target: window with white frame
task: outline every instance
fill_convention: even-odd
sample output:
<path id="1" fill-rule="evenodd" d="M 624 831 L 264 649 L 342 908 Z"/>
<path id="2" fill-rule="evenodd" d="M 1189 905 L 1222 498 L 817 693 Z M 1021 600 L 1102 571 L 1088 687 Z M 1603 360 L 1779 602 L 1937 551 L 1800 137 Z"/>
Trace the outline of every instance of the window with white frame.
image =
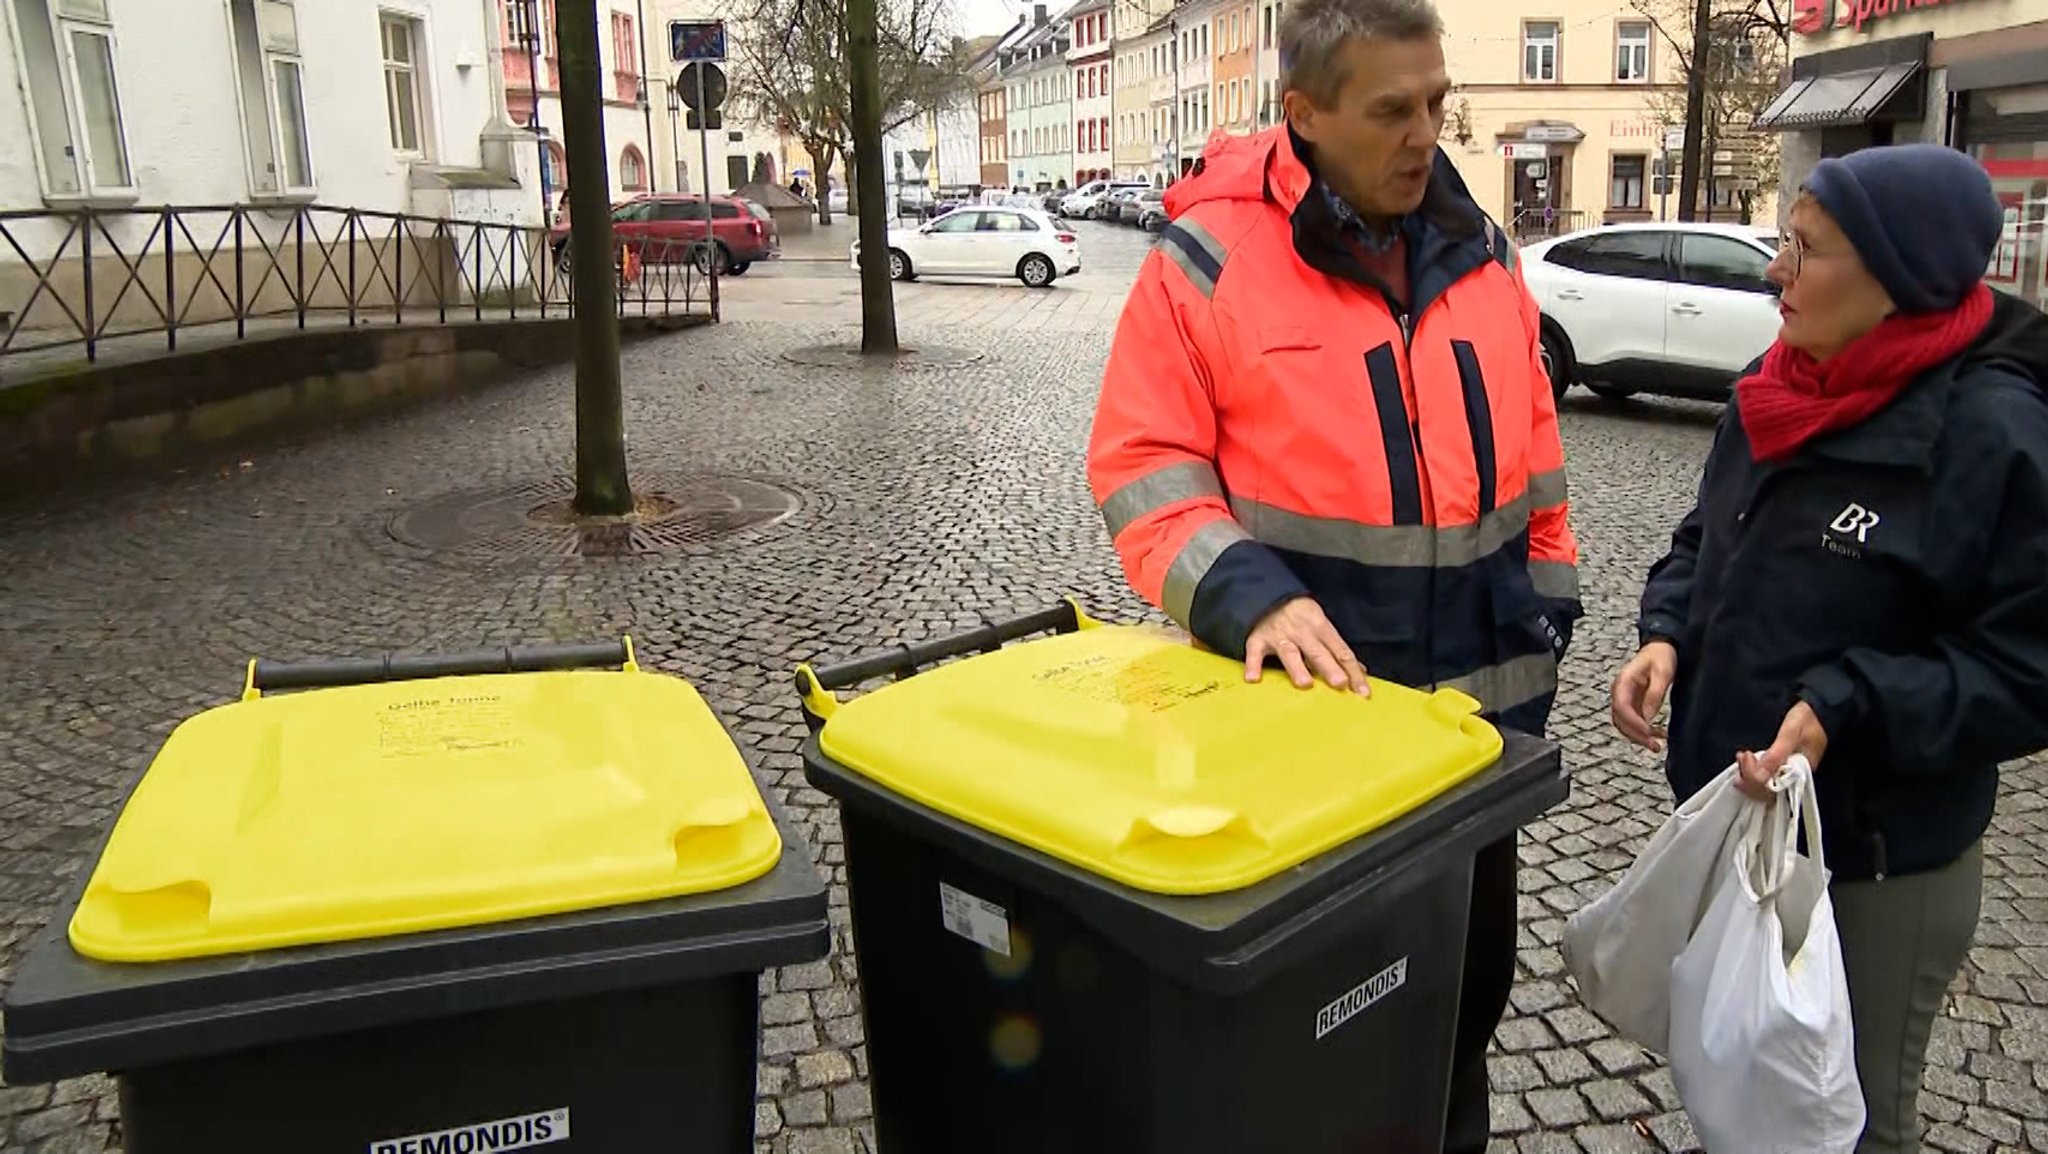
<path id="1" fill-rule="evenodd" d="M 116 42 L 109 0 L 13 0 L 9 7 L 24 69 L 22 84 L 27 96 L 40 173 L 46 194 L 55 197 L 90 195 L 132 196 L 135 186 L 126 142 L 118 80 Z"/>
<path id="2" fill-rule="evenodd" d="M 230 0 L 230 26 L 252 194 L 256 196 L 312 196 L 315 187 L 306 117 L 302 65 L 293 0 Z"/>
<path id="3" fill-rule="evenodd" d="M 1644 21 L 1624 21 L 1617 24 L 1617 47 L 1616 80 L 1620 82 L 1646 82 L 1649 78 L 1651 46 L 1651 25 Z"/>
<path id="4" fill-rule="evenodd" d="M 621 154 L 619 172 L 620 183 L 623 188 L 630 191 L 638 191 L 646 188 L 644 169 L 641 156 L 637 148 L 628 145 Z"/>
<path id="5" fill-rule="evenodd" d="M 1559 80 L 1558 66 L 1561 36 L 1561 26 L 1555 21 L 1531 21 L 1525 23 L 1523 29 L 1523 59 L 1522 74 L 1524 83 L 1547 83 Z"/>
<path id="6" fill-rule="evenodd" d="M 391 147 L 398 153 L 423 157 L 431 150 L 426 113 L 427 105 L 423 63 L 428 57 L 422 50 L 425 39 L 423 22 L 405 14 L 387 11 L 379 14 L 383 51 L 383 64 Z"/>

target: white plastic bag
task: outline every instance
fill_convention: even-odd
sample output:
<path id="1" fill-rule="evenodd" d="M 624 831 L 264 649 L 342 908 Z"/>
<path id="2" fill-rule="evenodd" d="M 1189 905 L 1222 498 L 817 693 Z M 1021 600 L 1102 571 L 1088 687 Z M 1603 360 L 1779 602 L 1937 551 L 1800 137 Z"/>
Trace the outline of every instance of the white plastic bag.
<path id="1" fill-rule="evenodd" d="M 1619 1035 L 1659 1055 L 1668 1052 L 1671 970 L 1706 912 L 1728 859 L 1727 846 L 1745 810 L 1756 806 L 1736 789 L 1737 770 L 1732 766 L 1692 796 L 1663 825 L 1614 888 L 1570 916 L 1560 946 L 1585 1006 L 1612 1026 Z"/>
<path id="2" fill-rule="evenodd" d="M 1669 1061 L 1674 1084 L 1706 1149 L 1747 1154 L 1851 1154 L 1865 1126 L 1865 1108 L 1855 1065 L 1851 1010 L 1832 904 L 1810 767 L 1795 755 L 1773 784 L 1779 795 L 1771 805 L 1747 805 L 1707 913 L 1672 969 Z M 1810 856 L 1798 853 L 1798 834 L 1803 824 Z"/>

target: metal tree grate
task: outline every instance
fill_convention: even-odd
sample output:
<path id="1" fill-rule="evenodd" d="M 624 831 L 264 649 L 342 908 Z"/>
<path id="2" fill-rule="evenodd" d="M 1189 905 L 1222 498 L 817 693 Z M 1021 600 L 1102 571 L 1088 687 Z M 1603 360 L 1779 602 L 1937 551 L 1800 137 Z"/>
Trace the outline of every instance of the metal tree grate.
<path id="1" fill-rule="evenodd" d="M 574 483 L 569 477 L 558 477 L 511 487 L 455 492 L 431 498 L 391 518 L 389 535 L 399 542 L 453 559 L 481 563 L 555 560 L 579 557 L 627 557 L 671 554 L 709 546 L 741 532 L 778 523 L 802 508 L 802 498 L 794 491 L 763 480 L 729 475 L 634 476 L 636 512 L 620 518 L 578 518 L 573 512 Z"/>

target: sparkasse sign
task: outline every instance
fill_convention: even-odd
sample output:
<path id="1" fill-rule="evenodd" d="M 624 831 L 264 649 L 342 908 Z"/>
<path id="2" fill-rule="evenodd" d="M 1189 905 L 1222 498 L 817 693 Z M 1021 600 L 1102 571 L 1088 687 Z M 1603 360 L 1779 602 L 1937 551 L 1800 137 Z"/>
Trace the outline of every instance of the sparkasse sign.
<path id="1" fill-rule="evenodd" d="M 1791 30 L 1801 35 L 1816 35 L 1832 29 L 1849 29 L 1862 33 L 1869 24 L 1877 23 L 1894 16 L 1916 11 L 1946 7 L 1971 2 L 1971 0 L 1795 0 Z"/>

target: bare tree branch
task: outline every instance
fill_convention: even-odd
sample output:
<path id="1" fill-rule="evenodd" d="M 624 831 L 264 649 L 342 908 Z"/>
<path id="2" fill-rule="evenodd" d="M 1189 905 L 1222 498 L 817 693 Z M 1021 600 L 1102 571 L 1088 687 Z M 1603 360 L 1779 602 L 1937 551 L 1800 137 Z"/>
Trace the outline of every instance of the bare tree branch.
<path id="1" fill-rule="evenodd" d="M 727 14 L 734 27 L 731 86 L 734 102 L 802 140 L 823 174 L 834 159 L 852 152 L 846 0 L 728 0 Z M 879 0 L 878 59 L 883 132 L 973 96 L 963 47 L 946 32 L 951 22 L 948 0 Z"/>
<path id="2" fill-rule="evenodd" d="M 1711 23 L 1714 30 L 1712 41 L 1696 58 L 1689 37 L 1692 4 L 1687 0 L 1631 0 L 1631 6 L 1649 20 L 1680 60 L 1679 84 L 1652 97 L 1651 106 L 1665 123 L 1682 122 L 1686 113 L 1684 92 L 1696 66 L 1705 70 L 1703 167 L 1710 171 L 1715 147 L 1741 139 L 1752 148 L 1750 163 L 1741 175 L 1755 178 L 1760 189 L 1776 183 L 1780 160 L 1776 136 L 1751 130 L 1750 123 L 1778 96 L 1789 54 L 1790 26 L 1779 0 L 1713 0 Z M 1738 203 L 1746 220 L 1754 207 L 1755 193 L 1738 193 Z"/>

